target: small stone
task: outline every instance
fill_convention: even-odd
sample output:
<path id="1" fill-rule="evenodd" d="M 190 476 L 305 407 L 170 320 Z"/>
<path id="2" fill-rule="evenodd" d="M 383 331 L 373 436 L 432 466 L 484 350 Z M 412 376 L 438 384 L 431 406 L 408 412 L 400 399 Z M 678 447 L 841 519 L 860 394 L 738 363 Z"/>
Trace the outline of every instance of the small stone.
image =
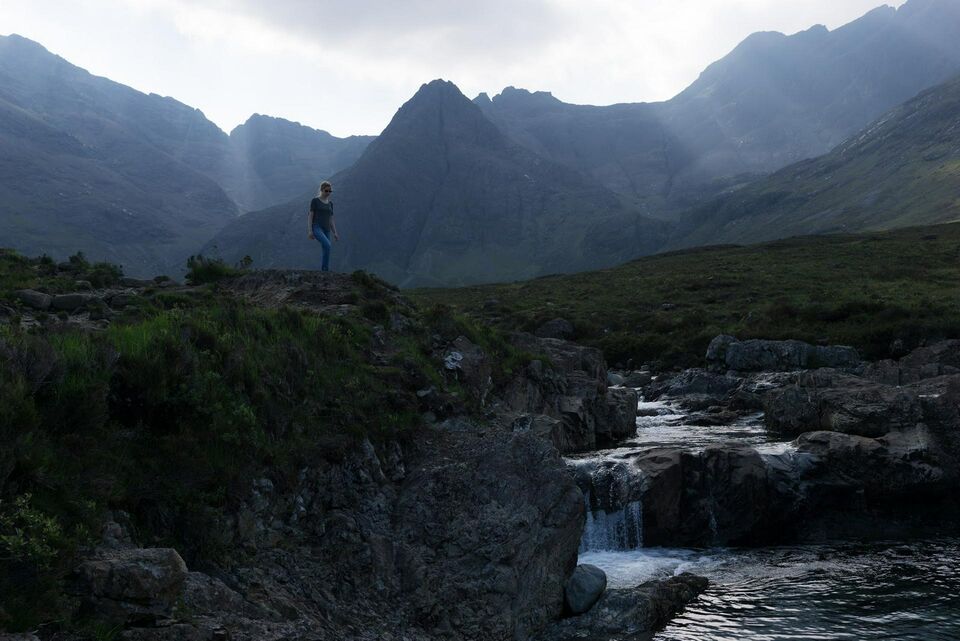
<path id="1" fill-rule="evenodd" d="M 586 564 L 582 564 L 577 566 L 571 576 L 567 581 L 564 590 L 565 602 L 570 612 L 576 615 L 587 612 L 603 594 L 607 584 L 607 580 L 605 572 L 597 566 Z"/>
<path id="2" fill-rule="evenodd" d="M 619 374 L 612 372 L 607 371 L 607 382 L 608 386 L 622 386 L 625 380 L 623 376 Z"/>

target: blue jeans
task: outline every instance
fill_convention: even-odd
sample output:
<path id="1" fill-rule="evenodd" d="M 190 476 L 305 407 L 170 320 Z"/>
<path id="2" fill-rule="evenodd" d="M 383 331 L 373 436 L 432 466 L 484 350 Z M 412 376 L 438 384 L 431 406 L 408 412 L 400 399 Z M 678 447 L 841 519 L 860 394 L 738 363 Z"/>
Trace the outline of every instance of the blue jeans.
<path id="1" fill-rule="evenodd" d="M 329 271 L 329 261 L 331 249 L 331 243 L 329 235 L 329 231 L 324 229 L 318 225 L 313 225 L 312 230 L 314 237 L 321 243 L 322 249 L 322 264 L 321 271 Z"/>

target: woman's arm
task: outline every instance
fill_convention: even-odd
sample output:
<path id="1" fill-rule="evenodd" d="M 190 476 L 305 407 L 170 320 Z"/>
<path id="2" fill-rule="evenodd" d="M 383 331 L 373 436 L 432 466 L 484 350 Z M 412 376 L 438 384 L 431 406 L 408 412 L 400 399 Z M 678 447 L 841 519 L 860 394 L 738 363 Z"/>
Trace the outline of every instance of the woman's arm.
<path id="1" fill-rule="evenodd" d="M 308 224 L 308 238 L 312 240 L 315 238 L 312 231 L 314 215 L 314 211 L 311 209 L 308 214 L 307 222 Z"/>
<path id="2" fill-rule="evenodd" d="M 334 240 L 340 241 L 339 240 L 339 235 L 336 228 L 335 219 L 333 216 L 331 216 L 330 223 L 333 236 Z"/>

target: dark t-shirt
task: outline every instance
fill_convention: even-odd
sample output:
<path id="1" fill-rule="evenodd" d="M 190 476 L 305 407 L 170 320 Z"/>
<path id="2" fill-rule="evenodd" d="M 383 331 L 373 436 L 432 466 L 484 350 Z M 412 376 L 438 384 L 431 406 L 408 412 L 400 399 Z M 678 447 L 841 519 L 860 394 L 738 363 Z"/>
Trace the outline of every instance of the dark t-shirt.
<path id="1" fill-rule="evenodd" d="M 333 215 L 333 203 L 329 201 L 325 203 L 319 198 L 314 197 L 311 201 L 310 206 L 310 211 L 314 213 L 313 223 L 321 227 L 326 232 L 330 231 L 331 225 L 331 219 Z"/>

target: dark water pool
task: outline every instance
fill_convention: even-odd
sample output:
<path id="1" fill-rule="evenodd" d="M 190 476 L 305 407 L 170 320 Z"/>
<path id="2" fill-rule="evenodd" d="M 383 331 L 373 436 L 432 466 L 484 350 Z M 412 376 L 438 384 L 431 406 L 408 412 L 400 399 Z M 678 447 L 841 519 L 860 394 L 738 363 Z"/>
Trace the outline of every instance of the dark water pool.
<path id="1" fill-rule="evenodd" d="M 752 550 L 720 549 L 701 551 L 657 548 L 582 554 L 579 562 L 595 564 L 606 570 L 611 587 L 633 585 L 649 579 L 689 570 L 711 579 L 711 588 L 654 638 L 658 641 L 760 641 L 841 640 L 960 641 L 960 538 L 949 537 L 907 542 L 850 543 L 766 548 Z"/>

